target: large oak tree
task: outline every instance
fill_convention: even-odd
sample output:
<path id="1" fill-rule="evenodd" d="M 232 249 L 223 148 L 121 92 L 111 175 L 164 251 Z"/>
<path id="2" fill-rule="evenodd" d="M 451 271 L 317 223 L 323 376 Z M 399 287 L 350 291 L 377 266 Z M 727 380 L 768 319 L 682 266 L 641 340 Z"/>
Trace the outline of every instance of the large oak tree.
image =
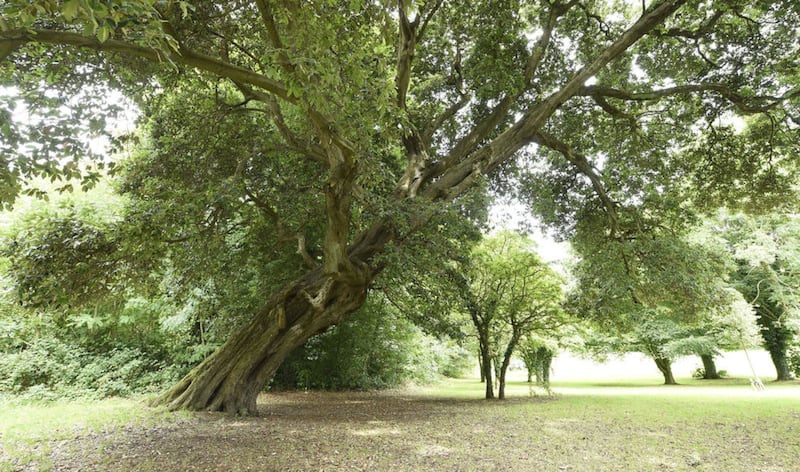
<path id="1" fill-rule="evenodd" d="M 307 268 L 275 291 L 230 340 L 158 400 L 171 407 L 239 412 L 255 410 L 257 395 L 288 353 L 314 334 L 342 321 L 364 302 L 373 279 L 392 261 L 386 251 L 402 245 L 442 210 L 488 179 L 505 191 L 519 170 L 548 170 L 535 194 L 540 205 L 561 204 L 575 212 L 555 212 L 568 226 L 587 208 L 607 218 L 597 237 L 625 238 L 641 222 L 625 213 L 629 204 L 638 206 L 660 191 L 659 179 L 684 177 L 687 187 L 722 188 L 754 181 L 752 189 L 778 189 L 786 162 L 773 155 L 724 153 L 720 161 L 712 148 L 724 141 L 724 133 L 708 133 L 709 152 L 684 152 L 702 128 L 716 129 L 720 118 L 732 113 L 768 114 L 776 132 L 796 129 L 798 5 L 795 1 L 759 2 L 666 0 L 657 2 L 569 1 L 323 0 L 306 2 L 254 0 L 188 2 L 164 0 L 6 0 L 0 8 L 0 77 L 15 93 L 2 93 L 2 199 L 11 202 L 25 180 L 33 175 L 91 177 L 93 172 L 72 159 L 92 151 L 85 136 L 102 128 L 102 114 L 113 112 L 104 90 L 119 88 L 141 107 L 147 134 L 142 146 L 163 175 L 174 173 L 200 185 L 213 176 L 225 197 L 199 210 L 198 226 L 216 224 L 226 213 L 225 201 L 249 203 L 256 217 L 271 221 L 275 231 L 264 238 L 292 239 Z M 10 106 L 25 100 L 36 117 L 28 123 L 13 120 Z M 144 187 L 143 195 L 168 195 L 170 187 Z M 156 220 L 170 228 L 170 217 Z M 177 167 L 168 158 L 183 157 Z"/>

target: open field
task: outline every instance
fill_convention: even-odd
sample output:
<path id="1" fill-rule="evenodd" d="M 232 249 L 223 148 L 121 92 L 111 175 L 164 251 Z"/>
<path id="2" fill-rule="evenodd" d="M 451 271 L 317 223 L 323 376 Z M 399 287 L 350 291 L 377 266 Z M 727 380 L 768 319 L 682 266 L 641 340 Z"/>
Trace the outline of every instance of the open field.
<path id="1" fill-rule="evenodd" d="M 753 392 L 746 377 L 713 382 L 679 378 L 680 386 L 660 386 L 657 378 L 629 378 L 615 383 L 607 379 L 571 380 L 554 383 L 555 397 L 515 380 L 509 387 L 509 401 L 481 401 L 482 385 L 475 380 L 454 380 L 434 387 L 372 393 L 281 393 L 261 396 L 259 417 L 235 418 L 217 414 L 174 414 L 146 407 L 132 400 L 21 405 L 11 400 L 0 405 L 1 470 L 155 470 L 159 471 L 216 470 L 418 470 L 671 471 L 676 470 L 729 471 L 800 471 L 800 383 L 767 384 L 766 392 Z"/>

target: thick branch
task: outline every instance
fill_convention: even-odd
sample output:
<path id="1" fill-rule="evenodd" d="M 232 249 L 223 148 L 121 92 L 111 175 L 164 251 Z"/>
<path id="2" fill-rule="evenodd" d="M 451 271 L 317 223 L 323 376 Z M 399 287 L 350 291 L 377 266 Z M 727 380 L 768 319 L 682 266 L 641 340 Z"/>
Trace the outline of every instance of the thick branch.
<path id="1" fill-rule="evenodd" d="M 766 112 L 775 108 L 784 102 L 800 96 L 800 87 L 796 87 L 780 96 L 759 96 L 747 97 L 735 91 L 726 85 L 717 83 L 702 83 L 677 86 L 657 90 L 642 92 L 631 92 L 610 87 L 596 86 L 582 86 L 575 95 L 594 97 L 611 98 L 629 101 L 656 101 L 673 96 L 686 95 L 694 93 L 713 92 L 718 94 L 732 103 L 740 112 L 749 114 Z"/>
<path id="2" fill-rule="evenodd" d="M 399 30 L 397 52 L 397 68 L 395 81 L 397 94 L 397 104 L 401 109 L 405 109 L 406 105 L 406 98 L 410 81 L 411 69 L 417 41 L 417 29 L 419 25 L 419 16 L 414 21 L 410 21 L 407 15 L 407 5 L 405 0 L 398 0 Z"/>
<path id="3" fill-rule="evenodd" d="M 444 161 L 432 170 L 433 175 L 428 178 L 436 177 L 460 161 L 493 132 L 503 120 L 507 117 L 510 110 L 519 97 L 531 87 L 533 78 L 538 67 L 545 55 L 547 48 L 550 43 L 557 20 L 572 4 L 559 8 L 554 8 L 550 11 L 547 23 L 534 46 L 527 62 L 524 74 L 525 86 L 515 93 L 506 95 L 493 109 L 489 116 L 476 126 L 465 136 L 457 142 Z"/>
<path id="4" fill-rule="evenodd" d="M 168 59 L 176 63 L 188 65 L 232 80 L 261 88 L 289 102 L 296 103 L 296 99 L 290 97 L 286 88 L 282 83 L 246 69 L 182 47 L 179 52 L 169 52 L 120 40 L 109 39 L 101 43 L 98 39 L 71 32 L 42 30 L 13 30 L 5 32 L 0 32 L 0 47 L 15 43 L 37 42 L 47 44 L 60 44 L 92 49 L 99 51 L 120 53 L 126 55 L 143 58 L 154 62 L 163 62 Z"/>
<path id="5" fill-rule="evenodd" d="M 660 35 L 667 36 L 680 37 L 697 40 L 710 32 L 724 14 L 724 12 L 720 10 L 715 12 L 707 21 L 702 24 L 695 30 L 689 30 L 678 28 L 672 28 Z"/>
<path id="6" fill-rule="evenodd" d="M 434 135 L 446 121 L 452 118 L 465 106 L 469 103 L 469 97 L 466 95 L 462 95 L 459 101 L 449 106 L 446 110 L 433 120 L 429 124 L 421 136 L 423 147 L 427 149 L 430 147 Z"/>
<path id="7" fill-rule="evenodd" d="M 598 55 L 594 61 L 573 75 L 573 77 L 558 90 L 533 107 L 509 128 L 492 141 L 465 159 L 453 162 L 449 157 L 444 169 L 436 169 L 437 174 L 442 176 L 426 188 L 424 194 L 431 199 L 452 199 L 464 192 L 479 175 L 490 172 L 508 159 L 524 146 L 532 142 L 541 127 L 563 103 L 578 92 L 585 82 L 684 4 L 686 0 L 674 0 L 663 2 L 646 13 L 614 42 Z"/>
<path id="8" fill-rule="evenodd" d="M 272 45 L 277 51 L 281 67 L 293 74 L 295 70 L 287 54 L 276 25 L 274 21 L 274 16 L 270 3 L 263 0 L 255 0 L 255 2 L 267 31 L 268 36 Z"/>
<path id="9" fill-rule="evenodd" d="M 586 157 L 575 152 L 572 147 L 564 143 L 553 136 L 540 131 L 535 136 L 534 141 L 539 144 L 556 151 L 560 153 L 584 175 L 591 180 L 593 189 L 600 199 L 605 209 L 610 221 L 611 227 L 611 237 L 614 238 L 618 229 L 618 216 L 616 210 L 617 206 L 613 199 L 607 193 L 600 177 L 594 170 Z"/>

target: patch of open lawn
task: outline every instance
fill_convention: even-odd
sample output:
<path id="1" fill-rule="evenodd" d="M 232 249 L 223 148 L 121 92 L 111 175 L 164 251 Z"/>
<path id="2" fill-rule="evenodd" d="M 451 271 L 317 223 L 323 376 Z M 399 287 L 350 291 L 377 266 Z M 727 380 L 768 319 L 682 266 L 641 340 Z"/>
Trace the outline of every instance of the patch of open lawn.
<path id="1" fill-rule="evenodd" d="M 209 413 L 174 416 L 131 403 L 126 407 L 135 412 L 132 425 L 118 423 L 75 432 L 71 437 L 41 442 L 54 470 L 282 470 L 508 470 L 599 471 L 626 470 L 785 471 L 800 470 L 800 384 L 768 384 L 765 393 L 751 390 L 746 379 L 717 382 L 682 381 L 687 384 L 669 387 L 636 380 L 625 384 L 570 383 L 554 384 L 555 396 L 549 396 L 521 382 L 509 385 L 510 398 L 505 401 L 481 401 L 482 385 L 474 380 L 450 381 L 434 388 L 371 393 L 283 393 L 264 395 L 260 400 L 260 417 L 238 418 Z"/>

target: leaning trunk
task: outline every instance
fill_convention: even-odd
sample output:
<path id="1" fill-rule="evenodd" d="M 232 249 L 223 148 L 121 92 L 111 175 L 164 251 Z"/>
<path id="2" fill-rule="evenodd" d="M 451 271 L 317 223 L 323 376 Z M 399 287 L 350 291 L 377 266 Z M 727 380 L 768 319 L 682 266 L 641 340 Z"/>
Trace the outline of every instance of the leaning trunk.
<path id="1" fill-rule="evenodd" d="M 258 395 L 290 352 L 311 337 L 344 320 L 346 316 L 362 306 L 366 298 L 368 280 L 366 276 L 358 280 L 341 280 L 316 269 L 290 284 L 274 296 L 251 321 L 178 383 L 155 400 L 156 404 L 166 405 L 171 409 L 208 410 L 245 414 L 256 412 L 256 401 Z"/>
<path id="2" fill-rule="evenodd" d="M 659 370 L 664 377 L 665 381 L 665 385 L 678 385 L 673 375 L 671 365 L 671 359 L 660 357 L 662 358 L 653 358 Z"/>
<path id="3" fill-rule="evenodd" d="M 712 355 L 707 355 L 705 354 L 700 356 L 703 363 L 704 368 L 704 372 L 703 379 L 720 379 L 720 376 L 718 372 Z"/>
<path id="4" fill-rule="evenodd" d="M 508 343 L 505 351 L 503 355 L 502 363 L 500 367 L 499 376 L 498 398 L 502 400 L 505 396 L 506 375 L 512 356 L 521 335 L 515 332 Z"/>

